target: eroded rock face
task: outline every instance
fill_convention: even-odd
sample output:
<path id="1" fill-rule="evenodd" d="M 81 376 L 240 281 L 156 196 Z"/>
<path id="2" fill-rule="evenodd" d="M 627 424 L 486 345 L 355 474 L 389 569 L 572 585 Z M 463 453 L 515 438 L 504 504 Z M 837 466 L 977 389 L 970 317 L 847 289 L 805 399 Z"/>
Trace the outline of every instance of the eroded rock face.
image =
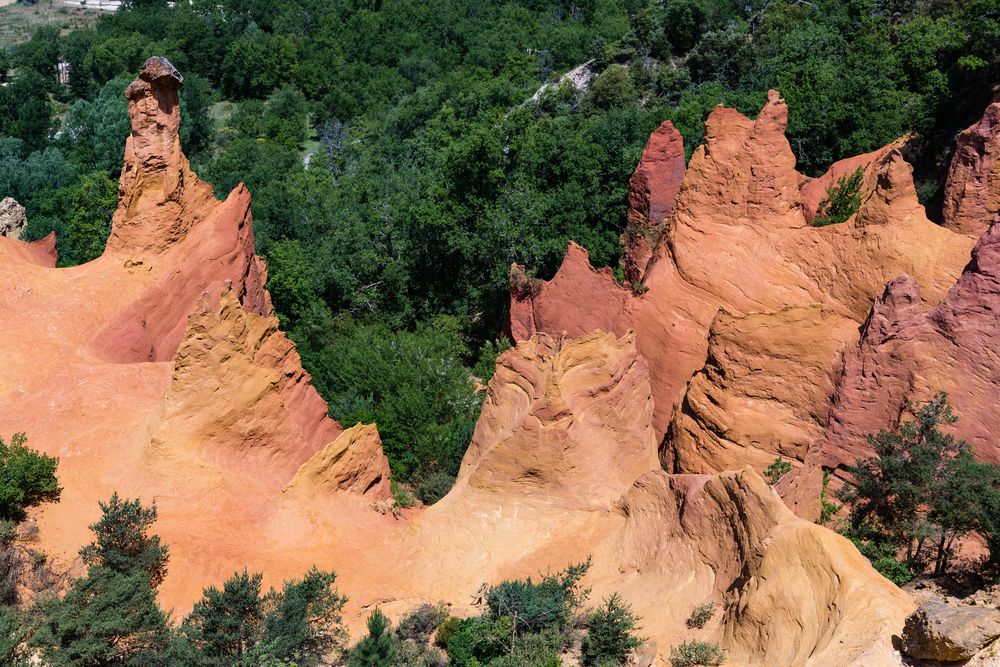
<path id="1" fill-rule="evenodd" d="M 670 121 L 665 121 L 650 137 L 644 149 L 638 165 L 629 182 L 629 197 L 628 226 L 622 238 L 624 252 L 623 266 L 626 279 L 631 282 L 641 282 L 647 264 L 662 232 L 664 221 L 669 219 L 675 200 L 683 181 L 685 170 L 685 155 L 682 137 Z"/>
<path id="2" fill-rule="evenodd" d="M 959 233 L 977 237 L 985 231 L 1000 208 L 1000 165 L 997 161 L 1000 150 L 1000 103 L 993 103 L 987 109 L 980 121 L 962 132 L 956 139 L 956 148 L 949 169 L 944 195 L 943 213 L 945 226 Z"/>
<path id="3" fill-rule="evenodd" d="M 103 359 L 114 363 L 172 360 L 186 327 L 188 312 L 206 290 L 216 299 L 227 283 L 232 285 L 242 305 L 251 312 L 268 318 L 274 311 L 266 289 L 266 264 L 255 255 L 249 192 L 240 184 L 222 203 L 214 198 L 211 187 L 192 172 L 181 148 L 179 132 L 180 117 L 179 94 L 182 77 L 165 58 L 150 57 L 126 91 L 132 132 L 126 141 L 125 162 L 119 184 L 119 204 L 112 221 L 112 230 L 102 261 L 119 266 L 133 277 L 129 303 L 98 331 L 92 343 Z M 148 273 L 173 274 L 170 280 L 156 280 Z"/>
<path id="4" fill-rule="evenodd" d="M 382 449 L 382 445 L 376 426 L 359 423 L 342 433 L 328 445 L 302 465 L 284 492 L 304 495 L 311 498 L 318 498 L 323 494 L 346 492 L 358 494 L 374 501 L 391 499 L 389 462 Z"/>
<path id="5" fill-rule="evenodd" d="M 817 304 L 737 317 L 720 313 L 711 326 L 707 362 L 690 381 L 679 409 L 675 411 L 664 443 L 663 462 L 666 469 L 705 473 L 749 466 L 761 471 L 778 456 L 796 462 L 804 460 L 812 442 L 823 434 L 830 405 L 842 367 L 843 351 L 858 340 L 857 323 Z"/>
<path id="6" fill-rule="evenodd" d="M 984 647 L 1000 636 L 1000 609 L 966 606 L 952 606 L 934 599 L 923 605 L 906 619 L 903 635 L 903 651 L 907 656 L 920 660 L 933 660 L 945 662 L 962 662 L 970 659 Z"/>
<path id="7" fill-rule="evenodd" d="M 280 488 L 307 462 L 341 434 L 341 427 L 327 416 L 327 405 L 312 386 L 293 343 L 280 331 L 277 318 L 259 316 L 244 310 L 230 286 L 223 293 L 216 308 L 207 293 L 195 307 L 175 358 L 170 388 L 165 397 L 160 427 L 152 442 L 154 449 L 196 448 L 199 454 L 227 469 L 246 469 L 249 474 L 266 469 L 275 486 Z M 351 440 L 340 442 L 343 457 Z M 372 450 L 370 433 L 362 448 Z"/>
<path id="8" fill-rule="evenodd" d="M 713 601 L 721 611 L 698 638 L 722 643 L 733 665 L 862 666 L 899 665 L 890 641 L 914 606 L 907 596 L 878 575 L 849 542 L 828 530 L 796 518 L 758 475 L 748 469 L 712 475 L 671 475 L 656 466 L 654 441 L 641 433 L 651 430 L 651 411 L 635 408 L 649 403 L 650 391 L 630 337 L 596 333 L 572 340 L 536 335 L 502 355 L 458 482 L 449 495 L 415 519 L 403 542 L 415 555 L 410 576 L 465 604 L 475 590 L 523 571 L 538 571 L 558 556 L 562 565 L 593 557 L 587 583 L 596 598 L 616 590 L 642 618 L 644 632 L 662 662 L 684 634 L 693 606 Z M 627 484 L 623 469 L 637 476 Z"/>
<path id="9" fill-rule="evenodd" d="M 264 264 L 254 255 L 249 193 L 241 186 L 219 203 L 188 169 L 177 139 L 176 93 L 180 80 L 164 61 L 149 61 L 129 93 L 132 130 L 113 236 L 103 257 L 79 267 L 51 270 L 21 242 L 0 238 L 0 318 L 8 327 L 0 360 L 0 433 L 28 431 L 31 445 L 59 458 L 63 500 L 38 512 L 41 547 L 65 568 L 91 536 L 87 529 L 112 491 L 158 503 L 157 531 L 171 548 L 171 572 L 159 591 L 161 602 L 181 616 L 207 585 L 217 584 L 248 564 L 263 571 L 267 587 L 316 567 L 338 572 L 338 588 L 351 599 L 344 616 L 351 631 L 360 632 L 369 609 L 376 604 L 396 618 L 420 602 L 446 599 L 459 614 L 479 587 L 594 558 L 587 582 L 597 599 L 617 590 L 639 615 L 662 663 L 682 635 L 693 605 L 714 600 L 722 611 L 702 637 L 722 644 L 735 664 L 875 667 L 897 663 L 889 642 L 913 608 L 907 597 L 878 575 L 844 538 L 795 517 L 753 471 L 674 476 L 660 469 L 656 445 L 671 416 L 673 398 L 705 363 L 713 320 L 715 368 L 706 367 L 704 393 L 753 412 L 765 387 L 789 406 L 789 424 L 808 432 L 823 387 L 796 400 L 777 375 L 826 381 L 835 351 L 874 283 L 904 262 L 915 272 L 925 301 L 934 301 L 958 250 L 950 232 L 927 229 L 898 182 L 907 172 L 890 159 L 873 166 L 872 178 L 885 180 L 871 211 L 900 210 L 909 218 L 863 216 L 835 230 L 815 230 L 804 224 L 794 170 L 783 142 L 784 104 L 774 95 L 756 122 L 720 108 L 709 121 L 709 145 L 697 151 L 644 278 L 650 291 L 639 298 L 590 266 L 583 249 L 572 246 L 559 276 L 545 285 L 528 284 L 511 322 L 520 343 L 502 356 L 456 486 L 440 503 L 396 517 L 373 512 L 372 500 L 387 498 L 388 473 L 375 427 L 357 426 L 341 434 L 271 313 Z M 828 322 L 839 338 L 819 341 L 816 322 Z M 983 271 L 970 290 L 988 290 L 995 277 Z M 716 446 L 730 460 L 739 436 Z M 803 367 L 783 357 L 807 352 Z M 835 269 L 818 262 L 842 253 Z M 983 248 L 977 261 L 985 267 L 992 250 Z"/>
<path id="10" fill-rule="evenodd" d="M 498 359 L 496 372 L 488 386 L 486 400 L 457 480 L 479 489 L 522 496 L 539 495 L 555 501 L 581 506 L 602 505 L 621 494 L 640 474 L 658 467 L 655 435 L 651 427 L 652 404 L 645 362 L 638 356 L 632 335 L 617 336 L 597 332 L 572 340 L 539 334 L 506 352 Z"/>
<path id="11" fill-rule="evenodd" d="M 960 420 L 948 429 L 969 442 L 979 458 L 995 463 L 1000 461 L 1000 448 L 995 438 L 995 406 L 1000 399 L 1000 322 L 996 314 L 1000 306 L 1000 223 L 994 223 L 975 246 L 971 262 L 947 295 L 935 308 L 924 309 L 920 286 L 914 278 L 904 275 L 890 282 L 870 312 L 862 330 L 860 341 L 846 351 L 844 370 L 831 405 L 830 421 L 822 436 L 811 445 L 802 470 L 792 480 L 784 497 L 805 516 L 815 511 L 815 499 L 818 494 L 822 468 L 837 469 L 871 453 L 865 437 L 884 428 L 893 430 L 904 417 L 906 403 L 930 400 L 938 391 L 945 391 Z"/>
<path id="12" fill-rule="evenodd" d="M 138 76 L 125 90 L 132 131 L 126 142 L 125 159 L 119 183 L 119 206 L 113 218 L 108 250 L 120 252 L 161 252 L 184 237 L 201 216 L 211 211 L 213 202 L 211 187 L 197 178 L 190 170 L 188 162 L 181 149 L 179 133 L 180 117 L 179 91 L 183 81 L 179 73 L 164 57 L 151 57 L 143 65 Z"/>
<path id="13" fill-rule="evenodd" d="M 269 586 L 324 560 L 327 548 L 349 562 L 359 559 L 349 545 L 331 544 L 316 536 L 351 529 L 361 544 L 385 529 L 386 519 L 371 509 L 372 497 L 383 497 L 389 481 L 376 431 L 370 427 L 361 438 L 337 439 L 341 432 L 302 367 L 293 343 L 279 330 L 265 287 L 266 266 L 254 253 L 249 191 L 239 186 L 221 203 L 189 169 L 178 140 L 180 76 L 163 59 L 150 59 L 128 91 L 131 126 L 112 237 L 103 256 L 87 264 L 55 270 L 55 236 L 30 244 L 0 236 L 0 320 L 5 321 L 3 353 L 0 357 L 0 433 L 28 432 L 31 446 L 59 458 L 62 501 L 39 512 L 43 548 L 59 569 L 73 564 L 103 501 L 113 492 L 157 502 L 160 513 L 156 530 L 171 547 L 171 575 L 160 589 L 161 602 L 183 613 L 207 583 L 218 583 L 249 563 L 268 572 Z M 299 470 L 322 452 L 338 451 L 340 464 L 309 479 L 342 482 L 332 495 L 328 483 L 302 484 L 299 494 L 282 494 Z M 350 462 L 372 461 L 380 481 L 365 485 L 366 473 Z"/>
<path id="14" fill-rule="evenodd" d="M 723 610 L 719 625 L 698 639 L 720 642 L 727 650 L 727 663 L 752 665 L 869 666 L 899 664 L 889 639 L 913 604 L 905 594 L 874 573 L 868 561 L 845 539 L 812 523 L 795 518 L 761 478 L 748 469 L 712 475 L 670 475 L 661 471 L 642 476 L 620 502 L 620 511 L 628 518 L 611 540 L 620 552 L 628 588 L 650 586 L 645 604 L 666 606 L 668 613 L 643 615 L 658 642 L 676 643 L 683 631 L 677 622 L 703 601 L 715 601 Z M 661 624 L 672 626 L 673 637 Z"/>
<path id="15" fill-rule="evenodd" d="M 862 158 L 866 166 L 863 203 L 857 214 L 841 224 L 816 229 L 808 223 L 808 212 L 830 181 L 857 168 L 854 163 L 835 164 L 830 174 L 810 182 L 794 169 L 794 156 L 784 135 L 788 112 L 784 102 L 775 92 L 753 122 L 734 110 L 717 107 L 706 120 L 706 143 L 694 151 L 673 209 L 641 280 L 649 290 L 638 296 L 616 284 L 609 271 L 593 271 L 581 249 L 571 243 L 562 267 L 553 279 L 526 292 L 512 291 L 511 331 L 518 341 L 536 332 L 582 334 L 596 329 L 621 334 L 634 329 L 639 352 L 649 362 L 654 401 L 654 427 L 662 438 L 693 374 L 706 364 L 710 326 L 720 309 L 736 317 L 820 304 L 831 313 L 860 325 L 886 282 L 905 272 L 917 278 L 925 304 L 934 305 L 942 298 L 966 264 L 973 241 L 930 223 L 917 201 L 909 167 L 894 145 Z"/>
<path id="16" fill-rule="evenodd" d="M 0 201 L 0 236 L 18 240 L 27 224 L 27 219 L 24 207 L 11 197 L 6 197 Z"/>

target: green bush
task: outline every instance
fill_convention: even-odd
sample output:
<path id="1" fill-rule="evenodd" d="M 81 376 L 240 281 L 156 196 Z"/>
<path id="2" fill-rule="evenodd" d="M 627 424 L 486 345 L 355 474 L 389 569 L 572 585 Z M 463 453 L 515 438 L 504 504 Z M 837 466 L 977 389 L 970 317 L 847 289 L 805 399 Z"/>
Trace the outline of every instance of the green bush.
<path id="1" fill-rule="evenodd" d="M 26 509 L 45 502 L 54 502 L 58 500 L 61 492 L 55 474 L 59 460 L 26 447 L 27 438 L 22 432 L 13 436 L 9 444 L 0 437 L 0 520 L 11 521 L 19 521 L 24 518 Z"/>
<path id="2" fill-rule="evenodd" d="M 778 456 L 764 471 L 764 475 L 769 484 L 773 486 L 785 475 L 792 470 L 792 464 Z"/>
<path id="3" fill-rule="evenodd" d="M 725 654 L 717 644 L 699 641 L 691 641 L 672 647 L 669 658 L 673 667 L 714 667 L 722 664 L 725 659 Z"/>
<path id="4" fill-rule="evenodd" d="M 422 604 L 403 617 L 397 625 L 396 633 L 401 638 L 426 643 L 434 632 L 440 626 L 448 619 L 447 607 L 442 604 L 433 605 L 429 604 Z"/>
<path id="5" fill-rule="evenodd" d="M 628 604 L 623 602 L 617 594 L 612 594 L 605 602 L 588 616 L 588 632 L 582 643 L 582 661 L 584 665 L 599 665 L 609 663 L 623 665 L 633 650 L 643 642 L 636 634 L 638 619 Z"/>
<path id="6" fill-rule="evenodd" d="M 259 639 L 264 617 L 260 588 L 262 578 L 260 574 L 251 575 L 245 570 L 234 575 L 224 583 L 221 590 L 213 586 L 205 589 L 201 600 L 195 604 L 191 612 L 184 620 L 183 631 L 187 638 L 198 649 L 201 659 L 209 664 L 220 665 L 237 662 L 252 649 Z"/>
<path id="7" fill-rule="evenodd" d="M 842 534 L 850 540 L 864 557 L 868 559 L 875 570 L 898 586 L 902 586 L 914 579 L 914 572 L 908 563 L 900 561 L 897 556 L 897 548 L 883 538 L 877 535 L 862 535 L 848 528 Z"/>
<path id="8" fill-rule="evenodd" d="M 434 639 L 435 645 L 445 649 L 453 635 L 457 632 L 461 625 L 462 619 L 455 617 L 448 617 L 437 629 Z"/>
<path id="9" fill-rule="evenodd" d="M 584 98 L 584 104 L 588 107 L 598 109 L 606 109 L 617 106 L 621 106 L 635 101 L 637 94 L 629 69 L 621 65 L 612 65 L 603 72 L 594 78 L 590 85 Z"/>
<path id="10" fill-rule="evenodd" d="M 89 527 L 95 534 L 95 541 L 82 548 L 80 552 L 84 563 L 89 567 L 99 567 L 126 576 L 138 574 L 148 577 L 150 588 L 157 588 L 166 576 L 168 557 L 168 547 L 162 544 L 159 536 L 149 532 L 157 517 L 157 506 L 143 507 L 139 499 L 124 500 L 114 492 L 108 502 L 99 502 L 102 512 L 101 518 Z"/>
<path id="11" fill-rule="evenodd" d="M 816 216 L 811 224 L 816 227 L 821 227 L 844 222 L 858 211 L 864 196 L 863 188 L 864 172 L 865 167 L 861 166 L 850 175 L 841 177 L 827 189 L 825 198 L 820 202 Z"/>
<path id="12" fill-rule="evenodd" d="M 715 607 L 714 603 L 709 602 L 695 607 L 692 611 L 686 623 L 689 628 L 696 629 L 703 628 L 712 617 L 715 611 Z"/>
<path id="13" fill-rule="evenodd" d="M 349 667 L 386 667 L 394 664 L 398 657 L 397 641 L 391 630 L 391 625 L 387 617 L 380 610 L 376 609 L 370 614 L 367 622 L 368 634 L 349 653 L 347 663 Z"/>
<path id="14" fill-rule="evenodd" d="M 17 610 L 7 606 L 0 605 L 0 664 L 9 667 L 28 667 L 30 658 L 30 651 L 27 645 L 27 640 L 29 636 L 29 631 L 21 621 Z"/>
<path id="15" fill-rule="evenodd" d="M 530 578 L 523 580 L 505 581 L 489 590 L 486 597 L 489 617 L 495 620 L 506 617 L 514 621 L 514 634 L 536 633 L 551 628 L 562 630 L 569 626 L 576 612 L 588 595 L 590 590 L 580 590 L 580 581 L 589 569 L 591 563 L 589 561 L 570 566 L 564 571 L 546 575 L 536 583 Z"/>

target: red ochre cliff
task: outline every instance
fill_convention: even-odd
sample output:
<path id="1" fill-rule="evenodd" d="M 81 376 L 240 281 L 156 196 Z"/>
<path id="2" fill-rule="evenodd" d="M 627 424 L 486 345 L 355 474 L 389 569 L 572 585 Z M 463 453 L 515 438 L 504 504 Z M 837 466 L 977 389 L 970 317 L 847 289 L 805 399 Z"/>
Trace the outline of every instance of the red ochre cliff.
<path id="1" fill-rule="evenodd" d="M 963 419 L 957 426 L 985 458 L 997 459 L 982 431 L 998 398 L 997 304 L 1000 281 L 1000 223 L 974 243 L 981 215 L 959 205 L 946 229 L 930 223 L 916 199 L 910 170 L 896 146 L 832 166 L 829 175 L 811 181 L 798 173 L 784 132 L 788 110 L 775 92 L 755 121 L 720 106 L 707 120 L 706 138 L 685 168 L 681 137 L 668 122 L 654 133 L 633 178 L 624 264 L 629 281 L 647 290 L 618 285 L 610 270 L 594 271 L 584 249 L 572 243 L 555 278 L 538 284 L 513 267 L 511 324 L 518 345 L 501 355 L 455 487 L 439 504 L 397 517 L 386 511 L 390 471 L 375 424 L 343 428 L 333 420 L 272 313 L 263 261 L 254 255 L 249 192 L 240 185 L 220 203 L 190 169 L 178 140 L 180 74 L 164 59 L 152 58 L 126 91 L 132 123 L 111 237 L 102 258 L 81 266 L 56 270 L 52 238 L 33 245 L 0 237 L 0 318 L 6 325 L 0 364 L 0 433 L 28 431 L 31 445 L 59 457 L 63 499 L 36 512 L 42 545 L 61 567 L 72 570 L 98 506 L 112 491 L 158 503 L 158 531 L 171 548 L 170 571 L 160 601 L 183 613 L 207 586 L 244 567 L 262 571 L 270 585 L 315 566 L 337 570 L 339 589 L 350 597 L 345 620 L 355 633 L 374 604 L 395 618 L 420 602 L 444 600 L 459 614 L 473 613 L 472 596 L 481 586 L 593 558 L 587 582 L 596 597 L 618 590 L 634 607 L 662 665 L 672 646 L 684 640 L 691 607 L 713 600 L 722 610 L 698 638 L 721 642 L 732 665 L 899 665 L 892 641 L 915 604 L 874 570 L 847 540 L 809 521 L 818 470 L 843 464 L 863 450 L 863 434 L 897 421 L 905 401 L 947 389 Z M 859 166 L 865 167 L 865 196 L 859 212 L 844 223 L 815 229 L 809 223 L 828 184 Z M 975 191 L 987 213 L 994 194 L 986 165 L 993 136 L 980 124 L 953 177 Z M 784 501 L 757 474 L 778 453 L 793 461 L 797 470 L 779 485 Z"/>

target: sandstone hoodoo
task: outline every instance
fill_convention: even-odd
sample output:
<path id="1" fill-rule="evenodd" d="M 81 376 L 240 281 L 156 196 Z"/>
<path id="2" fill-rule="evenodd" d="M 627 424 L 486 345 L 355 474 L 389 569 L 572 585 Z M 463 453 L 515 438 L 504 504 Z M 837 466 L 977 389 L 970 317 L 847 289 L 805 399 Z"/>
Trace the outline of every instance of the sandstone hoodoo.
<path id="1" fill-rule="evenodd" d="M 626 279 L 633 283 L 640 283 L 647 264 L 664 228 L 664 221 L 669 219 L 675 200 L 683 182 L 685 167 L 685 155 L 682 136 L 670 121 L 665 121 L 650 137 L 638 165 L 629 182 L 629 197 L 628 226 L 622 237 L 623 249 L 623 268 Z"/>
<path id="2" fill-rule="evenodd" d="M 992 219 L 1000 210 L 1000 176 L 998 170 L 997 158 L 1000 151 L 1000 102 L 989 106 L 979 122 L 963 131 L 957 138 L 955 152 L 951 162 L 944 194 L 944 225 L 956 232 L 976 237 L 984 232 Z"/>
<path id="3" fill-rule="evenodd" d="M 1000 401 L 1000 221 L 992 223 L 994 110 L 961 137 L 947 186 L 945 227 L 927 219 L 899 143 L 835 164 L 818 180 L 803 177 L 785 134 L 789 109 L 775 90 L 755 120 L 720 105 L 712 111 L 688 165 L 680 133 L 667 121 L 652 134 L 631 180 L 621 284 L 611 269 L 592 268 L 586 248 L 570 241 L 559 271 L 548 281 L 534 280 L 517 263 L 511 267 L 510 348 L 500 354 L 480 397 L 482 406 L 452 489 L 434 505 L 409 507 L 385 427 L 333 420 L 300 355 L 272 308 L 265 262 L 255 254 L 250 192 L 240 184 L 220 202 L 191 169 L 180 144 L 182 75 L 163 58 L 153 57 L 125 91 L 131 123 L 110 237 L 103 255 L 84 265 L 56 269 L 53 237 L 31 244 L 0 235 L 0 320 L 6 325 L 0 363 L 0 434 L 27 431 L 34 447 L 59 459 L 60 501 L 32 510 L 40 544 L 60 571 L 79 573 L 77 554 L 102 501 L 115 492 L 157 503 L 157 532 L 170 549 L 169 571 L 157 594 L 162 604 L 184 614 L 204 591 L 251 564 L 271 586 L 318 568 L 337 571 L 347 629 L 357 638 L 375 608 L 396 619 L 421 604 L 443 602 L 456 617 L 481 614 L 492 586 L 588 562 L 584 585 L 595 600 L 617 593 L 642 622 L 643 652 L 665 667 L 678 644 L 698 642 L 728 656 L 725 664 L 750 666 L 887 667 L 903 663 L 894 639 L 902 633 L 904 652 L 919 659 L 963 660 L 999 634 L 994 614 L 925 609 L 878 572 L 848 539 L 812 521 L 830 469 L 840 485 L 847 467 L 871 452 L 866 435 L 897 427 L 907 404 L 946 390 L 963 420 L 954 427 L 982 460 L 1000 461 L 993 410 Z M 855 205 L 834 224 L 814 225 L 833 189 L 856 173 Z M 775 458 L 787 459 L 790 470 L 769 485 L 760 474 Z M 696 606 L 719 611 L 698 626 L 689 622 Z"/>
<path id="4" fill-rule="evenodd" d="M 537 332 L 581 334 L 595 329 L 622 333 L 635 330 L 637 348 L 650 364 L 656 430 L 662 438 L 693 374 L 706 363 L 710 327 L 720 309 L 735 317 L 822 304 L 814 313 L 831 313 L 860 325 L 887 282 L 904 273 L 914 276 L 921 286 L 921 297 L 928 306 L 936 304 L 956 280 L 968 260 L 974 240 L 942 228 L 929 221 L 918 203 L 909 166 L 892 146 L 864 158 L 863 199 L 855 214 L 841 224 L 815 228 L 808 223 L 806 203 L 815 198 L 806 179 L 795 170 L 795 158 L 784 135 L 788 107 L 774 90 L 767 103 L 753 122 L 732 109 L 717 107 L 706 120 L 706 143 L 695 149 L 673 207 L 640 282 L 649 290 L 638 295 L 618 286 L 609 272 L 590 269 L 585 251 L 571 245 L 555 278 L 528 291 L 512 289 L 511 331 L 518 340 Z M 850 171 L 843 165 L 834 165 L 830 172 L 839 175 Z M 696 463 L 677 471 L 703 468 Z"/>

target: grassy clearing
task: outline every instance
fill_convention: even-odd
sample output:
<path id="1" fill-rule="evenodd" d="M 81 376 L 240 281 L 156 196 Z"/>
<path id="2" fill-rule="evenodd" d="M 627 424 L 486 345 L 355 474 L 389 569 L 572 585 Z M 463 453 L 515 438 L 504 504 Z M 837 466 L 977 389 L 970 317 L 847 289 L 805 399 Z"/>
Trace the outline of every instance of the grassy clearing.
<path id="1" fill-rule="evenodd" d="M 91 27 L 95 22 L 100 12 L 97 10 L 66 6 L 60 3 L 44 0 L 34 5 L 28 5 L 16 3 L 10 4 L 5 0 L 0 0 L 0 49 L 4 49 L 29 40 L 34 30 L 43 25 L 58 25 L 64 35 L 73 30 Z"/>

